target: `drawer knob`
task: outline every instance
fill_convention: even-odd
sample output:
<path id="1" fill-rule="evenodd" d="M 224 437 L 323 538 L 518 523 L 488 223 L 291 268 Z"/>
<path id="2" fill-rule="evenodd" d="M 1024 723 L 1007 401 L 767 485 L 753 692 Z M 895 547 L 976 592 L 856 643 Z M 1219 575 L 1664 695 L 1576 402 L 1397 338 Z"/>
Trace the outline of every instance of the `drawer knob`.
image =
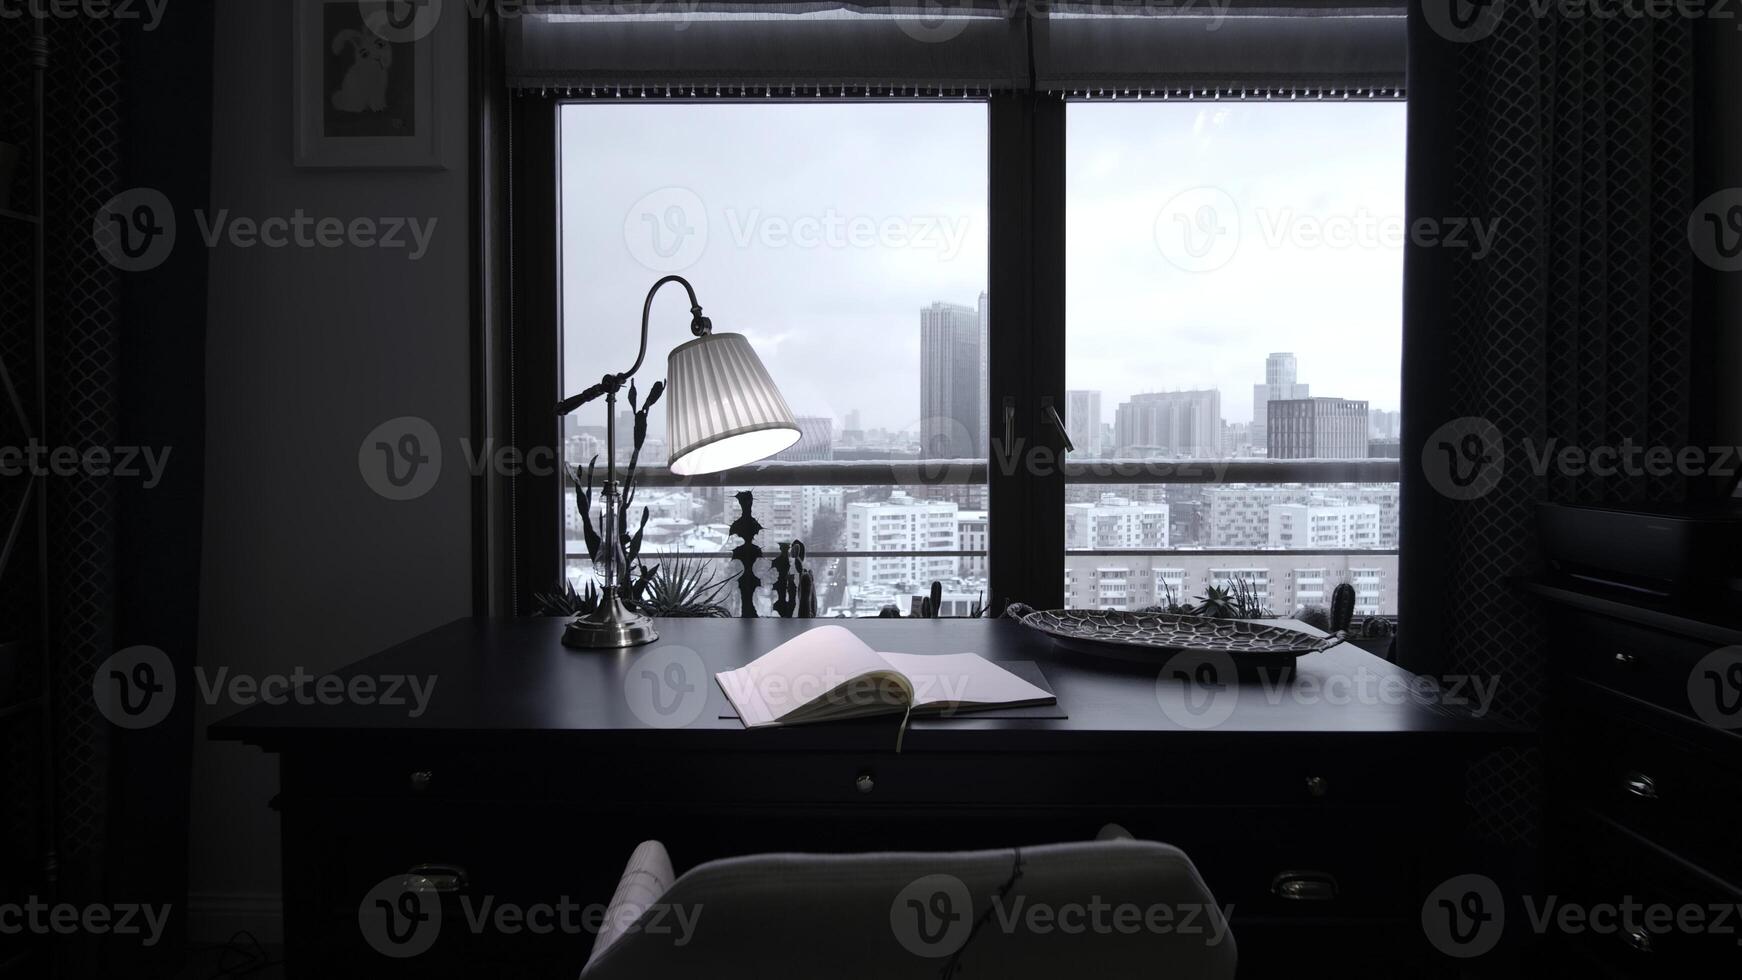
<path id="1" fill-rule="evenodd" d="M 1657 799 L 1659 794 L 1654 780 L 1642 773 L 1636 772 L 1629 772 L 1626 777 L 1624 784 L 1627 792 L 1632 795 L 1644 799 Z"/>
<path id="2" fill-rule="evenodd" d="M 1323 798 L 1327 796 L 1330 788 L 1328 780 L 1321 776 L 1311 776 L 1306 779 L 1306 785 L 1310 795 L 1315 798 Z"/>
<path id="3" fill-rule="evenodd" d="M 1624 651 L 1616 651 L 1613 657 L 1614 661 L 1618 666 L 1627 667 L 1633 667 L 1638 663 L 1637 658 L 1634 654 Z"/>
<path id="4" fill-rule="evenodd" d="M 411 790 L 419 793 L 427 791 L 433 779 L 433 773 L 430 769 L 411 772 L 409 779 Z"/>
<path id="5" fill-rule="evenodd" d="M 1648 933 L 1638 929 L 1634 929 L 1623 932 L 1623 939 L 1630 949 L 1640 953 L 1649 953 L 1653 951 L 1652 939 Z"/>
<path id="6" fill-rule="evenodd" d="M 863 773 L 858 776 L 855 782 L 856 787 L 859 793 L 864 794 L 870 794 L 874 789 L 874 780 L 871 774 L 867 773 Z"/>
<path id="7" fill-rule="evenodd" d="M 1336 879 L 1331 874 L 1318 871 L 1285 871 L 1275 876 L 1272 882 L 1272 892 L 1279 898 L 1290 901 L 1329 901 L 1336 898 L 1338 889 Z"/>

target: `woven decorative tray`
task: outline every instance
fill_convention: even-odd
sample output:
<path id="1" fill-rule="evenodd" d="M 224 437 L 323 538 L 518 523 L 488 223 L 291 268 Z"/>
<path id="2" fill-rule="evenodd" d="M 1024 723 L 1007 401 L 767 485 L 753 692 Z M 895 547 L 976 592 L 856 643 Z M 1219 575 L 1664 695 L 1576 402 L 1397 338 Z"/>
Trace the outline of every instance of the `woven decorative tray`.
<path id="1" fill-rule="evenodd" d="M 1046 634 L 1073 650 L 1088 654 L 1159 662 L 1184 651 L 1227 653 L 1238 662 L 1288 663 L 1299 657 L 1327 649 L 1347 639 L 1343 632 L 1322 637 L 1290 628 L 1259 622 L 1162 613 L 1103 610 L 1035 610 L 1016 604 L 1007 612 L 1026 626 Z"/>

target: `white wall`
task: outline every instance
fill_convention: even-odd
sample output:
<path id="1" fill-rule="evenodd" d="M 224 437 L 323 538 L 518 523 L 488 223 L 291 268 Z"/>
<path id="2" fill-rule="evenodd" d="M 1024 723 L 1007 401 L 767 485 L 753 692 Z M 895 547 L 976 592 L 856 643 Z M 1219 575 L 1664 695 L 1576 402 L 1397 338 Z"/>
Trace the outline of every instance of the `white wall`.
<path id="1" fill-rule="evenodd" d="M 404 250 L 215 247 L 211 257 L 207 370 L 208 448 L 199 665 L 258 674 L 335 668 L 470 612 L 470 491 L 456 441 L 467 431 L 469 407 L 469 317 L 466 22 L 449 17 L 436 29 L 449 170 L 442 172 L 321 172 L 291 166 L 291 2 L 216 4 L 214 139 L 210 210 L 263 219 L 274 216 L 409 217 L 438 221 L 429 254 L 412 263 Z M 256 748 L 204 740 L 204 724 L 235 712 L 233 703 L 202 708 L 194 760 L 191 838 L 194 938 L 224 939 L 236 926 L 271 927 L 247 916 L 275 909 L 279 883 L 278 820 L 266 804 L 277 790 L 277 759 Z M 442 436 L 445 467 L 433 490 L 415 501 L 391 502 L 374 493 L 359 474 L 358 447 L 375 425 L 403 414 L 421 416 Z M 179 206 L 181 247 L 203 247 L 189 204 Z"/>

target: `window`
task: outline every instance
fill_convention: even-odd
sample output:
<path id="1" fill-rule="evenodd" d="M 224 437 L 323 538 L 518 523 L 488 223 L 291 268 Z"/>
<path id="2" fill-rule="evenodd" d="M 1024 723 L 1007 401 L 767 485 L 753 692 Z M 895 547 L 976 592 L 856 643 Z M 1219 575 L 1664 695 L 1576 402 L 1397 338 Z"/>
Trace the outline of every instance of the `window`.
<path id="1" fill-rule="evenodd" d="M 872 615 L 891 602 L 906 612 L 934 580 L 945 584 L 946 607 L 965 609 L 986 590 L 987 515 L 983 463 L 987 455 L 987 118 L 983 101 L 905 103 L 569 103 L 559 108 L 563 386 L 573 393 L 634 361 L 638 314 L 647 288 L 658 276 L 676 272 L 690 280 L 719 331 L 747 334 L 799 420 L 802 440 L 753 473 L 728 473 L 719 481 L 681 481 L 665 472 L 663 405 L 650 412 L 631 527 L 647 512 L 641 558 L 691 554 L 716 576 L 729 573 L 722 556 L 738 543 L 726 530 L 738 513 L 737 490 L 753 492 L 759 546 L 772 558 L 780 542 L 805 541 L 819 585 L 819 612 Z M 637 379 L 642 393 L 664 374 L 664 353 L 687 337 L 687 311 L 676 289 L 656 300 L 646 362 Z M 602 401 L 570 415 L 562 435 L 566 461 L 583 467 L 606 452 Z M 567 576 L 577 584 L 591 575 L 573 492 L 563 494 Z M 620 402 L 618 458 L 628 462 L 630 426 Z M 733 607 L 739 597 L 727 588 L 720 599 Z M 851 476 L 823 483 L 831 468 Z"/>
<path id="2" fill-rule="evenodd" d="M 1359 613 L 1396 613 L 1398 489 L 1396 482 L 1315 482 L 1294 460 L 1360 460 L 1398 456 L 1403 233 L 1404 105 L 1400 102 L 1117 102 L 1072 103 L 1066 115 L 1067 275 L 1066 424 L 1080 468 L 1066 492 L 1066 604 L 1119 609 L 1188 601 L 1209 587 L 1242 582 L 1280 615 L 1328 602 L 1332 588 L 1345 581 L 1357 587 Z M 1274 482 L 1105 482 L 1115 460 L 1144 462 L 1157 475 L 1244 462 L 1246 471 L 1298 477 Z"/>

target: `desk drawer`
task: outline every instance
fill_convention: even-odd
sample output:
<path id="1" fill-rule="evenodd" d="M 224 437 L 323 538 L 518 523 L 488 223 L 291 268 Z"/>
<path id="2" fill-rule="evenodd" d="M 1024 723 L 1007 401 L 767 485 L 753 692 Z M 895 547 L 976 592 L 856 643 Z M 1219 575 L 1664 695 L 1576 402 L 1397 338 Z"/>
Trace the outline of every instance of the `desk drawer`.
<path id="1" fill-rule="evenodd" d="M 1565 716 L 1566 728 L 1556 736 L 1564 744 L 1564 766 L 1553 775 L 1558 788 L 1567 798 L 1732 881 L 1742 881 L 1742 834 L 1735 825 L 1736 814 L 1742 813 L 1742 772 L 1716 762 L 1712 754 L 1653 727 L 1575 706 Z"/>
<path id="2" fill-rule="evenodd" d="M 1675 634 L 1658 631 L 1606 617 L 1583 613 L 1567 613 L 1564 617 L 1566 632 L 1556 643 L 1556 653 L 1566 671 L 1617 692 L 1656 705 L 1696 721 L 1699 717 L 1690 705 L 1688 691 L 1690 676 L 1697 662 L 1715 649 L 1714 645 Z"/>
<path id="3" fill-rule="evenodd" d="M 287 756 L 285 761 L 284 788 L 288 794 L 318 798 L 401 800 L 526 800 L 543 798 L 547 791 L 547 765 L 538 759 L 508 753 L 429 751 L 385 754 L 321 755 L 313 766 L 303 757 Z"/>
<path id="4" fill-rule="evenodd" d="M 1601 816 L 1587 811 L 1573 814 L 1554 832 L 1566 835 L 1566 843 L 1576 858 L 1565 870 L 1567 886 L 1556 898 L 1556 911 L 1548 913 L 1545 896 L 1538 899 L 1538 914 L 1547 937 L 1580 953 L 1612 975 L 1636 977 L 1731 977 L 1742 975 L 1742 896 L 1689 873 Z M 1560 910 L 1569 906 L 1579 911 L 1572 919 L 1563 919 Z"/>
<path id="5" fill-rule="evenodd" d="M 1205 752 L 1101 755 L 957 753 L 696 753 L 628 759 L 589 758 L 570 761 L 551 785 L 554 799 L 593 800 L 607 786 L 615 803 L 682 801 L 687 805 L 752 805 L 783 802 L 823 805 L 1117 805 L 1241 804 L 1321 807 L 1396 805 L 1431 793 L 1435 769 L 1419 757 L 1407 764 L 1370 751 L 1309 760 Z"/>

